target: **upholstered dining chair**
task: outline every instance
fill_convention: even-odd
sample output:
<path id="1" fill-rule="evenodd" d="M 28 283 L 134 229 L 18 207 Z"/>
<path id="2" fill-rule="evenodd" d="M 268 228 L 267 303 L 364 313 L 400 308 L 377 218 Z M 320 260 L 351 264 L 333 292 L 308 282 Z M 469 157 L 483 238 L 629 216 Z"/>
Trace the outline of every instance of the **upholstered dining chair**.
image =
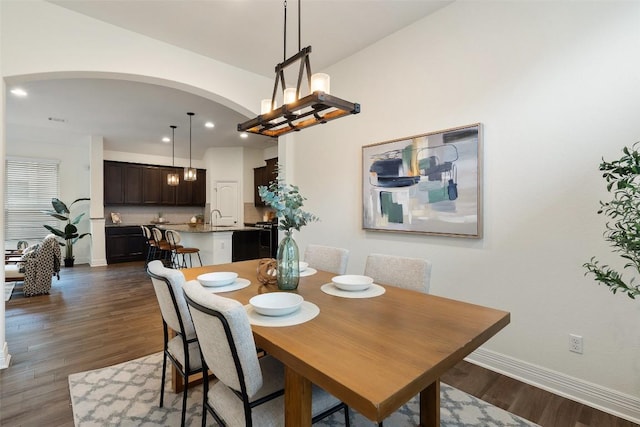
<path id="1" fill-rule="evenodd" d="M 340 275 L 345 274 L 347 267 L 349 252 L 347 249 L 313 244 L 309 244 L 306 248 L 304 256 L 304 261 L 308 262 L 310 267 Z"/>
<path id="2" fill-rule="evenodd" d="M 425 259 L 379 254 L 370 254 L 367 258 L 365 268 L 365 275 L 373 278 L 375 283 L 377 283 L 414 290 L 428 294 L 430 286 L 431 262 Z"/>
<path id="3" fill-rule="evenodd" d="M 180 245 L 181 241 L 181 237 L 180 233 L 174 230 L 165 230 L 165 237 L 170 246 L 171 254 L 171 259 L 173 268 L 187 268 L 186 256 L 189 255 L 189 267 L 193 267 L 191 255 L 197 255 L 201 267 L 202 265 L 202 261 L 200 255 L 199 249 L 194 247 L 184 247 Z"/>
<path id="4" fill-rule="evenodd" d="M 159 407 L 163 405 L 167 360 L 168 358 L 182 377 L 184 386 L 182 404 L 181 426 L 185 426 L 188 377 L 193 374 L 203 372 L 199 347 L 195 331 L 182 289 L 185 279 L 183 273 L 177 270 L 166 268 L 160 260 L 152 260 L 147 267 L 147 272 L 151 279 L 161 311 L 163 323 L 163 334 L 164 340 L 162 378 L 160 400 Z M 169 340 L 169 328 L 177 335 Z"/>
<path id="5" fill-rule="evenodd" d="M 210 387 L 208 379 L 204 381 L 203 417 L 201 425 L 206 426 L 206 416 L 209 411 L 218 424 L 231 427 L 242 426 L 284 426 L 284 367 L 278 360 L 269 355 L 258 358 L 248 316 L 242 304 L 237 301 L 214 294 L 206 290 L 196 282 L 191 281 L 183 285 L 185 295 L 199 339 L 204 369 L 210 369 L 217 374 L 218 381 Z M 343 403 L 317 386 L 312 386 L 312 421 L 316 422 L 344 408 L 345 426 L 349 426 L 348 407 Z"/>

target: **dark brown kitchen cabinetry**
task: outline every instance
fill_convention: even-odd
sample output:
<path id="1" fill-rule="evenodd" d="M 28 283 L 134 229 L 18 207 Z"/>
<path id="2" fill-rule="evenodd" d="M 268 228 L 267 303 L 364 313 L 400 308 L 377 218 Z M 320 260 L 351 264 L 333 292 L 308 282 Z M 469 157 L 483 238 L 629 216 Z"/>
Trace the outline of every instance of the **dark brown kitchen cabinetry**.
<path id="1" fill-rule="evenodd" d="M 196 181 L 184 181 L 181 176 L 181 180 L 176 190 L 176 205 L 204 206 L 206 201 L 206 170 L 197 170 L 197 177 Z"/>
<path id="2" fill-rule="evenodd" d="M 244 231 L 237 231 L 232 234 L 232 262 L 256 259 L 260 258 L 260 234 L 262 230 L 248 230 Z"/>
<path id="3" fill-rule="evenodd" d="M 124 184 L 125 182 L 124 169 L 123 165 L 119 163 L 109 162 L 104 161 L 104 204 L 124 204 Z"/>
<path id="4" fill-rule="evenodd" d="M 146 248 L 140 226 L 113 226 L 105 228 L 106 253 L 107 263 L 110 264 L 122 262 L 145 260 L 146 256 Z"/>
<path id="5" fill-rule="evenodd" d="M 132 163 L 109 161 L 104 161 L 104 205 L 146 205 L 173 206 L 177 205 L 186 206 L 204 206 L 206 201 L 206 170 L 198 169 L 197 175 L 198 179 L 194 182 L 186 182 L 182 179 L 183 169 L 174 167 L 148 165 Z M 167 185 L 167 177 L 168 173 L 178 173 L 181 177 L 179 186 L 175 187 Z"/>
<path id="6" fill-rule="evenodd" d="M 145 167 L 142 169 L 143 173 L 142 185 L 143 191 L 142 190 L 143 198 L 143 204 L 147 205 L 150 204 L 156 205 L 157 204 L 162 204 L 162 169 L 155 167 Z"/>
<path id="7" fill-rule="evenodd" d="M 277 178 L 277 166 L 278 158 L 273 158 L 266 160 L 266 165 L 258 168 L 254 168 L 254 205 L 259 207 L 262 206 L 266 206 L 264 202 L 261 199 L 258 193 L 258 186 L 268 186 L 270 182 Z"/>

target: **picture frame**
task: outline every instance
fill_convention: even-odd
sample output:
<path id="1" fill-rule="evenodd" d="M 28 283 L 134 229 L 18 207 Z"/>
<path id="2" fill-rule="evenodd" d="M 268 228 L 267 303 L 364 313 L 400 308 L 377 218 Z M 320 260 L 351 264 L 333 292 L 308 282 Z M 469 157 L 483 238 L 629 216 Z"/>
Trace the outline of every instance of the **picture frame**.
<path id="1" fill-rule="evenodd" d="M 482 199 L 481 194 L 482 160 L 482 123 L 468 125 L 362 146 L 362 226 L 363 230 L 409 233 L 455 237 L 482 238 Z"/>

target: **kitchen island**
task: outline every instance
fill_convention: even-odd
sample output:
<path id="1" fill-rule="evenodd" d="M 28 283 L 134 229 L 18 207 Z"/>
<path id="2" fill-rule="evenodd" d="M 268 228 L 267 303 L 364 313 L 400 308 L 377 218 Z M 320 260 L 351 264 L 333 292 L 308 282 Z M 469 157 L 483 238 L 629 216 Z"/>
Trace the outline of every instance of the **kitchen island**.
<path id="1" fill-rule="evenodd" d="M 194 227 L 186 224 L 172 224 L 170 225 L 157 225 L 157 227 L 164 230 L 171 229 L 179 232 L 181 237 L 180 244 L 186 247 L 194 247 L 199 249 L 202 262 L 203 265 L 214 265 L 228 263 L 232 262 L 234 250 L 233 245 L 233 233 L 256 232 L 260 232 L 264 230 L 255 227 L 237 226 L 219 226 L 207 224 L 196 224 Z M 197 259 L 195 259 L 196 264 L 197 266 Z"/>

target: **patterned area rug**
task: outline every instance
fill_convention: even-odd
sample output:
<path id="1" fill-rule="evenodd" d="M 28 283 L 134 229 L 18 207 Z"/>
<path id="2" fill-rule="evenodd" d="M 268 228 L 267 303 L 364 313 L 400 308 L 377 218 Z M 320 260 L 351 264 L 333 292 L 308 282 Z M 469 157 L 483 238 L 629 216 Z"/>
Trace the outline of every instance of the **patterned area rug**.
<path id="1" fill-rule="evenodd" d="M 69 375 L 69 380 L 75 427 L 115 425 L 122 426 L 180 426 L 181 395 L 165 391 L 164 408 L 158 408 L 160 388 L 162 361 L 161 352 L 145 357 L 106 368 Z M 536 425 L 452 387 L 441 383 L 441 427 L 489 427 L 498 426 L 531 427 Z M 418 425 L 418 404 L 415 398 L 384 421 L 385 427 L 406 427 Z M 186 426 L 201 426 L 202 385 L 189 390 Z M 324 427 L 338 427 L 344 425 L 342 411 L 314 425 Z M 356 427 L 376 425 L 351 409 L 351 425 Z M 208 425 L 215 426 L 215 422 L 208 416 Z M 170 390 L 169 380 L 166 389 Z"/>
<path id="2" fill-rule="evenodd" d="M 11 296 L 15 286 L 15 282 L 6 282 L 5 285 L 5 302 L 10 300 Z"/>

